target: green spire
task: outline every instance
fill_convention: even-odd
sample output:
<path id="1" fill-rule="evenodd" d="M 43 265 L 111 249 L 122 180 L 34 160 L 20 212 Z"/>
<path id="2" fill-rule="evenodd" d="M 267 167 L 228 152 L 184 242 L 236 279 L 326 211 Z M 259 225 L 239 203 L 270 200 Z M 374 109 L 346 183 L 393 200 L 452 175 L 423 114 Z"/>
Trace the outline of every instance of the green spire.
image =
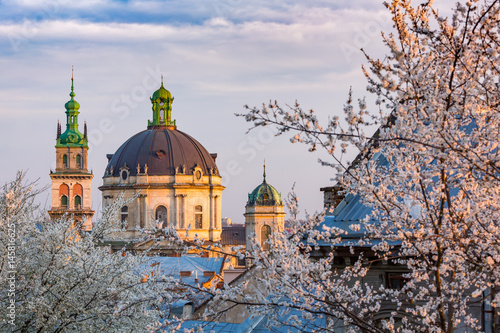
<path id="1" fill-rule="evenodd" d="M 74 78 L 72 72 L 71 85 L 71 90 L 70 94 L 71 99 L 65 104 L 66 112 L 66 128 L 65 132 L 60 135 L 57 140 L 56 147 L 88 147 L 87 138 L 79 131 L 78 126 L 78 118 L 80 106 L 78 102 L 74 99 L 75 95 L 74 90 Z"/>
<path id="2" fill-rule="evenodd" d="M 161 86 L 158 90 L 154 92 L 152 97 L 150 99 L 152 103 L 153 117 L 152 121 L 148 121 L 148 128 L 151 128 L 159 126 L 166 126 L 175 130 L 176 126 L 176 121 L 171 119 L 172 103 L 174 99 L 171 94 L 168 90 L 164 88 L 163 83 L 163 75 L 161 81 Z"/>

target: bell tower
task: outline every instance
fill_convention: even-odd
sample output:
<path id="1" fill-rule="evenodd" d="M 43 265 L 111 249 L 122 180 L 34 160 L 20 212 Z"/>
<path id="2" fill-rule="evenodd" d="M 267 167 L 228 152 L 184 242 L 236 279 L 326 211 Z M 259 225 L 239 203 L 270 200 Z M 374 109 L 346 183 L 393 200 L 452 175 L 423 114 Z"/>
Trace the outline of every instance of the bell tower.
<path id="1" fill-rule="evenodd" d="M 84 133 L 82 134 L 79 130 L 78 118 L 80 106 L 78 102 L 74 99 L 75 95 L 74 90 L 74 80 L 72 74 L 71 85 L 70 100 L 65 104 L 66 112 L 66 129 L 61 135 L 61 125 L 58 121 L 57 127 L 56 146 L 56 167 L 55 171 L 51 171 L 50 175 L 52 182 L 52 208 L 48 213 L 52 219 L 60 218 L 62 215 L 67 214 L 74 218 L 75 222 L 81 222 L 83 231 L 91 231 L 92 227 L 92 219 L 94 212 L 91 208 L 91 182 L 93 178 L 93 174 L 88 172 L 88 148 L 87 131 L 86 122 L 84 125 Z"/>
<path id="2" fill-rule="evenodd" d="M 267 183 L 266 176 L 265 165 L 264 163 L 263 182 L 252 191 L 248 196 L 248 201 L 245 210 L 245 220 L 246 236 L 255 235 L 257 241 L 260 245 L 262 250 L 269 250 L 268 240 L 271 234 L 284 231 L 284 222 L 286 214 L 284 210 L 284 206 L 281 199 L 281 195 L 274 187 Z M 251 253 L 254 251 L 251 240 L 247 238 L 246 243 L 246 250 Z"/>

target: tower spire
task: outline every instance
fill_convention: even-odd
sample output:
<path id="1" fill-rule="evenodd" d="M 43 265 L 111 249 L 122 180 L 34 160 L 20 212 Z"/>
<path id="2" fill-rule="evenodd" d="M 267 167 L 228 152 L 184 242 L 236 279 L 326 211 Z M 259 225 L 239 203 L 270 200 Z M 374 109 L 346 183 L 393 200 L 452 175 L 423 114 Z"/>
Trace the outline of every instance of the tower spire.
<path id="1" fill-rule="evenodd" d="M 72 64 L 72 69 L 71 86 L 71 92 L 70 94 L 72 100 L 75 95 L 74 90 L 74 67 Z"/>
<path id="2" fill-rule="evenodd" d="M 266 168 L 265 160 L 264 158 L 263 173 L 263 182 L 266 183 L 266 172 L 265 168 Z"/>

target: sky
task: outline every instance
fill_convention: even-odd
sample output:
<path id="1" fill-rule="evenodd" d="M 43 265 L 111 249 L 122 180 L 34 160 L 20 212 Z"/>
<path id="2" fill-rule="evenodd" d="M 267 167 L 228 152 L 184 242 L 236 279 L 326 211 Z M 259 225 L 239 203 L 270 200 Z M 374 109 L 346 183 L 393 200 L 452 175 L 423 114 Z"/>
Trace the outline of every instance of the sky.
<path id="1" fill-rule="evenodd" d="M 172 118 L 176 119 L 178 128 L 194 137 L 211 153 L 218 153 L 217 164 L 223 178 L 223 216 L 232 218 L 233 223 L 244 223 L 244 208 L 250 192 L 262 182 L 262 164 L 266 161 L 267 181 L 285 197 L 295 187 L 303 216 L 323 209 L 323 196 L 319 188 L 333 185 L 334 170 L 321 166 L 317 159 L 329 157 L 320 153 L 309 153 L 306 146 L 290 143 L 290 135 L 275 137 L 273 129 L 268 127 L 247 131 L 251 125 L 234 113 L 245 113 L 244 105 L 257 106 L 276 100 L 283 105 L 299 102 L 304 109 L 314 109 L 320 119 L 325 120 L 334 115 L 343 116 L 342 109 L 351 86 L 356 99 L 366 95 L 366 82 L 360 66 L 367 63 L 360 49 L 382 58 L 385 52 L 380 33 L 391 29 L 391 20 L 381 1 L 367 0 L 342 1 L 324 0 L 261 0 L 250 1 L 232 0 L 114 1 L 108 0 L 74 1 L 64 0 L 0 0 L 0 151 L 1 163 L 0 184 L 12 180 L 18 170 L 26 170 L 29 180 L 39 179 L 39 187 L 50 186 L 49 171 L 55 168 L 55 143 L 57 120 L 65 121 L 64 105 L 69 99 L 72 65 L 74 70 L 76 100 L 81 104 L 79 122 L 87 122 L 90 142 L 89 165 L 95 175 L 92 190 L 92 209 L 101 210 L 101 195 L 98 191 L 107 162 L 106 154 L 113 153 L 131 136 L 145 129 L 152 114 L 149 98 L 159 86 L 163 74 L 165 86 L 174 96 Z M 50 208 L 50 188 L 38 199 L 43 207 Z"/>

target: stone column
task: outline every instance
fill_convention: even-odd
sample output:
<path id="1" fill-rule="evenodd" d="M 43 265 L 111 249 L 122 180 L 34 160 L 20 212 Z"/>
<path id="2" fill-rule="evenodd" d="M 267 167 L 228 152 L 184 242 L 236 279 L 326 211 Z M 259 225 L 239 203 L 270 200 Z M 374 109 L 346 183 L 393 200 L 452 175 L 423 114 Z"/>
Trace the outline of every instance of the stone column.
<path id="1" fill-rule="evenodd" d="M 209 195 L 210 199 L 210 206 L 209 210 L 210 218 L 210 223 L 209 230 L 213 230 L 214 228 L 214 195 L 211 194 Z"/>
<path id="2" fill-rule="evenodd" d="M 183 226 L 180 217 L 180 212 L 181 196 L 180 194 L 176 194 L 175 197 L 175 227 L 176 229 L 183 228 Z"/>
<path id="3" fill-rule="evenodd" d="M 185 200 L 186 194 L 177 194 L 176 197 L 176 210 L 177 224 L 177 228 L 183 229 L 186 228 L 185 221 Z"/>
<path id="4" fill-rule="evenodd" d="M 147 216 L 146 199 L 147 195 L 143 194 L 139 195 L 139 196 L 141 204 L 141 228 L 144 228 L 148 226 Z"/>
<path id="5" fill-rule="evenodd" d="M 214 198 L 214 229 L 219 229 L 220 227 L 218 221 L 219 221 L 219 217 L 217 213 L 218 211 L 218 195 L 215 195 Z"/>
<path id="6" fill-rule="evenodd" d="M 136 201 L 135 220 L 132 226 L 133 229 L 142 227 L 141 218 L 141 204 L 140 197 L 138 196 L 135 201 Z"/>

